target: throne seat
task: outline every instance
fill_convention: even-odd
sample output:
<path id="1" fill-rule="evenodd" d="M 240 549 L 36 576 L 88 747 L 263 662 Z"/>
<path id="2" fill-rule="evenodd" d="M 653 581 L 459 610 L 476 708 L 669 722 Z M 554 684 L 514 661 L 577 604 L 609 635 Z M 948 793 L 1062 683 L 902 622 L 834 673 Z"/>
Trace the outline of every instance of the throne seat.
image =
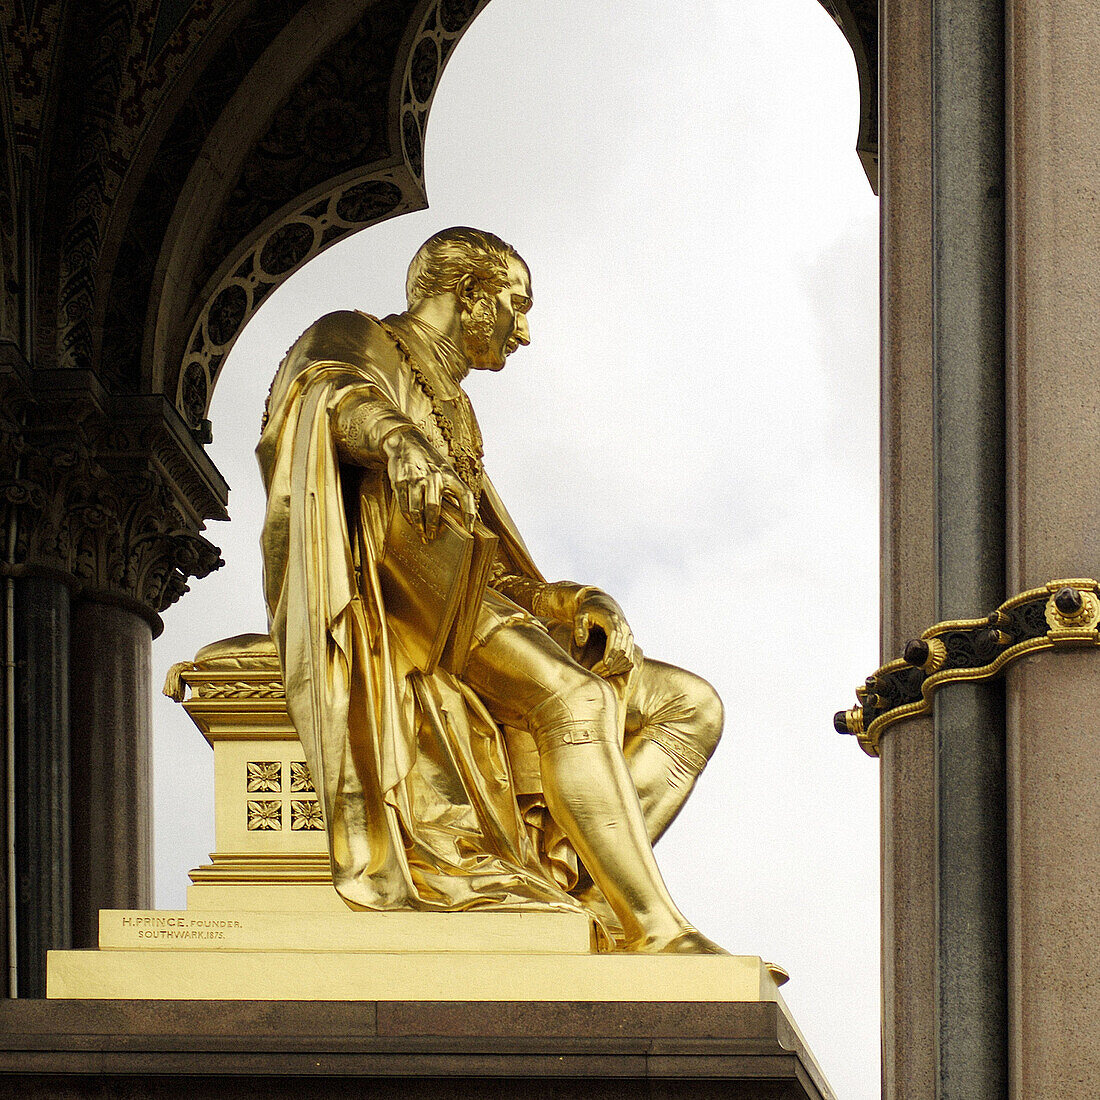
<path id="1" fill-rule="evenodd" d="M 215 845 L 209 864 L 190 871 L 189 908 L 276 906 L 285 909 L 319 905 L 318 891 L 325 895 L 320 904 L 345 909 L 332 887 L 322 811 L 296 731 L 288 715 L 279 658 L 269 634 L 245 633 L 203 645 L 191 661 L 177 663 L 169 671 L 163 693 L 180 703 L 214 751 Z"/>

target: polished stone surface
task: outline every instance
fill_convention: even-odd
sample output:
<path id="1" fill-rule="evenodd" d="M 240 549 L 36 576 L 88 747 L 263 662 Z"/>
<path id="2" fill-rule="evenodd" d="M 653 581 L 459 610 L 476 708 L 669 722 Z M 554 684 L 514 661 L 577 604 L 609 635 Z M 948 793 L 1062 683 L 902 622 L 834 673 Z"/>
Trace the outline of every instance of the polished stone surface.
<path id="1" fill-rule="evenodd" d="M 909 0 L 882 4 L 881 94 L 882 114 L 882 519 L 881 639 L 883 661 L 894 658 L 934 620 L 934 507 L 932 473 L 932 303 L 930 105 L 930 0 Z M 883 1093 L 886 1100 L 922 1100 L 934 1094 L 934 827 L 934 776 L 931 718 L 912 718 L 887 731 L 880 744 L 882 909 Z"/>
<path id="2" fill-rule="evenodd" d="M 358 950 L 311 952 L 296 950 L 145 949 L 50 952 L 46 996 L 53 998 L 285 1000 L 381 1000 L 402 997 L 443 1001 L 473 999 L 484 1001 L 531 999 L 549 1001 L 739 1001 L 772 1000 L 778 997 L 774 979 L 758 957 L 705 955 L 504 953 L 438 953 L 427 951 L 382 952 Z"/>
<path id="3" fill-rule="evenodd" d="M 938 45 L 932 41 L 933 9 L 948 18 L 958 5 L 887 1 L 883 13 L 883 440 L 884 657 L 899 655 L 906 641 L 945 615 L 980 615 L 995 606 L 1002 592 L 952 584 L 1001 586 L 1007 596 L 1062 576 L 1100 576 L 1095 504 L 1100 488 L 1093 426 L 1100 415 L 1095 366 L 1100 327 L 1093 290 L 1100 261 L 1096 181 L 1100 35 L 1091 3 L 1026 0 L 1010 6 L 1007 37 L 992 29 L 975 43 L 973 17 L 942 23 Z M 936 837 L 959 830 L 955 885 L 940 897 L 961 899 L 964 932 L 969 908 L 996 910 L 1000 890 L 1007 888 L 1006 1021 L 972 1015 L 992 1004 L 978 972 L 941 951 L 939 970 L 962 1014 L 937 1036 L 949 1059 L 981 1033 L 1007 1032 L 1007 1054 L 978 1072 L 976 1086 L 1015 1096 L 1092 1097 L 1100 1071 L 1100 1003 L 1093 980 L 1100 922 L 1097 789 L 1100 784 L 1100 684 L 1095 653 L 1049 653 L 1026 658 L 1007 673 L 1007 711 L 952 688 L 940 708 L 979 740 L 934 774 L 928 722 L 907 722 L 883 738 L 882 752 L 883 840 L 884 1095 L 892 1100 L 934 1095 L 937 1000 L 934 916 Z M 999 382 L 966 381 L 970 365 L 988 350 L 1001 316 L 999 280 L 1007 291 L 1005 473 L 987 468 L 1003 424 L 981 426 L 1002 401 Z M 980 70 L 1007 41 L 1008 134 L 994 121 L 964 132 L 968 101 L 977 113 L 999 110 L 1001 80 L 980 91 Z M 1007 569 L 978 525 L 985 493 L 1006 493 Z M 931 818 L 936 789 L 987 792 L 988 812 Z M 946 380 L 963 390 L 932 399 L 933 342 L 962 366 Z M 929 515 L 933 415 L 957 442 L 940 435 L 938 524 Z M 1007 797 L 989 779 L 1003 732 L 1007 746 Z M 991 222 L 1007 176 L 1007 215 L 1000 242 Z M 964 1085 L 940 1077 L 941 1095 L 978 1095 Z M 927 605 L 936 575 L 944 599 L 934 613 Z M 1007 264 L 980 264 L 1006 246 Z M 933 86 L 940 87 L 940 115 L 933 116 Z M 1008 800 L 1006 838 L 997 840 Z M 941 83 L 954 70 L 955 88 Z M 984 8 L 997 19 L 1000 4 Z"/>
<path id="4" fill-rule="evenodd" d="M 1009 584 L 1016 587 L 1057 576 L 1100 576 L 1100 538 L 1096 537 L 1100 476 L 1095 427 L 1100 418 L 1100 387 L 1097 383 L 1100 324 L 1095 290 L 1100 271 L 1100 192 L 1096 166 L 1100 157 L 1100 71 L 1096 64 L 1100 41 L 1095 5 L 1085 0 L 1017 0 L 1012 4 L 1009 98 L 1009 457 L 1008 504 Z M 1096 1095 L 1100 1076 L 1100 983 L 1095 979 L 1100 946 L 1100 664 L 1096 652 L 1035 655 L 1022 661 L 1008 674 L 1008 729 L 1010 1080 L 1011 1094 L 1084 1100 Z"/>
<path id="5" fill-rule="evenodd" d="M 144 908 L 153 903 L 152 740 L 150 698 L 152 631 L 146 618 L 121 607 L 80 599 L 72 607 L 71 700 L 73 904 L 73 946 L 90 948 L 97 943 L 99 910 L 109 908 Z"/>
<path id="6" fill-rule="evenodd" d="M 70 599 L 68 586 L 53 577 L 17 577 L 14 588 L 16 686 L 15 701 L 15 832 L 17 981 L 19 996 L 44 996 L 47 951 L 71 945 L 69 690 Z"/>
<path id="7" fill-rule="evenodd" d="M 1005 418 L 1004 5 L 1001 0 L 937 0 L 932 6 L 932 157 L 934 468 L 936 491 L 936 619 L 941 620 L 983 615 L 1006 599 L 1004 555 Z M 941 1100 L 1004 1100 L 1007 1057 L 1006 902 L 1003 684 L 958 684 L 936 694 L 934 705 L 936 772 L 937 1097 Z"/>
<path id="8" fill-rule="evenodd" d="M 0 1082 L 26 1097 L 227 1098 L 325 1096 L 417 1097 L 564 1098 L 598 1097 L 712 1100 L 830 1100 L 834 1095 L 778 1003 L 628 1003 L 232 1002 L 22 1001 L 0 1003 L 0 1075 Z"/>

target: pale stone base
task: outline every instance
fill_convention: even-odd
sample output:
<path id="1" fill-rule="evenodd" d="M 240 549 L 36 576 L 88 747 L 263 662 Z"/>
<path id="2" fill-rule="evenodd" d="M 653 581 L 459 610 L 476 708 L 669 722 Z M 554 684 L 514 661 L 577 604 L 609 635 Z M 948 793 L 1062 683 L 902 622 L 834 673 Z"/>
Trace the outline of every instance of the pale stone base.
<path id="1" fill-rule="evenodd" d="M 318 891 L 311 887 L 273 888 L 235 888 L 236 908 L 192 908 L 187 911 L 100 911 L 99 950 L 49 952 L 46 996 L 53 998 L 128 999 L 515 1001 L 774 1001 L 785 974 L 754 956 L 656 955 L 596 952 L 592 921 L 579 913 L 474 911 L 469 913 L 363 912 L 321 906 L 311 911 L 292 905 L 262 908 L 261 903 L 281 894 L 280 901 L 303 901 Z"/>
<path id="2" fill-rule="evenodd" d="M 278 663 L 269 639 L 250 637 L 206 647 L 192 663 L 178 667 L 171 692 L 179 698 L 185 684 L 194 694 L 183 704 L 215 751 L 215 847 L 210 864 L 191 871 L 186 912 L 101 910 L 99 951 L 51 951 L 48 962 L 47 996 L 52 999 L 366 1002 L 688 1002 L 777 1004 L 786 1019 L 778 989 L 787 974 L 754 956 L 661 956 L 597 952 L 594 923 L 582 913 L 484 910 L 462 913 L 352 911 L 334 890 L 317 798 L 297 735 L 286 713 Z"/>
<path id="3" fill-rule="evenodd" d="M 698 1002 L 770 1001 L 778 999 L 776 983 L 759 958 L 748 956 L 662 956 L 623 954 L 582 955 L 479 953 L 402 953 L 140 949 L 113 951 L 56 951 L 49 955 L 47 994 L 49 998 L 282 1000 L 553 1001 L 683 1001 Z"/>

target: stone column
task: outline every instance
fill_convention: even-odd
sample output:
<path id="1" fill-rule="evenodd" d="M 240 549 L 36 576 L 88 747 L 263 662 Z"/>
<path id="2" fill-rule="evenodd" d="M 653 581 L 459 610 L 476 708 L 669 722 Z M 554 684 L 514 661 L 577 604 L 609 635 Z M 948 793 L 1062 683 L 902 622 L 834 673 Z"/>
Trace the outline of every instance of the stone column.
<path id="1" fill-rule="evenodd" d="M 883 0 L 881 22 L 883 174 L 883 659 L 898 657 L 910 639 L 937 621 L 983 615 L 1004 600 L 1004 420 L 1003 5 L 997 0 Z M 908 720 L 882 738 L 884 1096 L 1000 1099 L 1004 1094 L 1005 1032 L 1005 912 L 1003 710 L 1000 685 L 953 685 L 936 694 L 933 719 Z"/>
<path id="2" fill-rule="evenodd" d="M 932 578 L 935 572 L 932 420 L 931 69 L 929 33 L 931 0 L 882 3 L 880 33 L 882 252 L 882 399 L 881 476 L 882 510 L 881 640 L 883 661 L 894 658 L 936 618 Z M 935 788 L 932 718 L 915 718 L 891 727 L 880 741 L 882 913 L 883 1091 L 884 1100 L 926 1100 L 935 1094 Z"/>
<path id="3" fill-rule="evenodd" d="M 73 605 L 70 681 L 72 809 L 72 877 L 73 947 L 92 948 L 98 944 L 98 913 L 101 908 L 153 908 L 151 681 L 151 627 L 148 617 L 123 607 L 80 598 Z"/>
<path id="4" fill-rule="evenodd" d="M 1004 0 L 932 0 L 932 173 L 934 478 L 936 494 L 936 620 L 983 616 L 1005 599 L 1004 530 Z M 1003 1100 L 1006 1062 L 1004 705 L 1002 683 L 954 684 L 935 694 L 937 913 L 937 1100 Z"/>
<path id="5" fill-rule="evenodd" d="M 46 950 L 71 947 L 69 716 L 68 667 L 69 663 L 70 587 L 55 577 L 30 575 L 15 579 L 16 712 L 14 773 L 15 787 L 16 952 L 19 997 L 44 997 Z"/>
<path id="6" fill-rule="evenodd" d="M 86 371 L 14 368 L 0 357 L 0 530 L 8 534 L 5 573 L 12 576 L 17 595 L 16 639 L 12 650 L 17 678 L 17 747 L 12 774 L 16 788 L 18 995 L 43 996 L 46 949 L 71 945 L 94 946 L 99 907 L 149 907 L 152 903 L 151 730 L 150 645 L 158 614 L 187 592 L 189 578 L 203 577 L 221 564 L 218 550 L 201 535 L 205 517 L 225 518 L 226 485 L 162 397 L 107 396 Z M 6 858 L 0 880 L 8 881 Z"/>
<path id="7" fill-rule="evenodd" d="M 1061 577 L 1100 577 L 1100 463 L 1096 430 L 1100 417 L 1100 318 L 1096 291 L 1100 275 L 1100 67 L 1100 23 L 1092 0 L 1015 0 L 1010 4 L 1009 111 L 1009 407 L 1008 578 L 1012 590 L 1028 589 Z M 1038 653 L 1013 667 L 1008 682 L 1010 1096 L 1080 1100 L 1095 1096 L 1100 1080 L 1100 984 L 1096 981 L 1100 935 L 1100 652 Z"/>

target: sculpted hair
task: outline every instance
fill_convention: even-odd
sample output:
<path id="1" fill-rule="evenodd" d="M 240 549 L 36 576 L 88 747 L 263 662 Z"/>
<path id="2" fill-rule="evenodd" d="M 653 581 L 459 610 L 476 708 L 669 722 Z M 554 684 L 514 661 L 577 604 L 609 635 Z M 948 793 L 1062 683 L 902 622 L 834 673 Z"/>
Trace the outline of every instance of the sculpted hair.
<path id="1" fill-rule="evenodd" d="M 410 308 L 420 300 L 456 290 L 459 282 L 465 275 L 473 275 L 482 294 L 494 295 L 508 284 L 507 263 L 512 258 L 525 263 L 513 247 L 492 233 L 467 227 L 452 227 L 435 234 L 419 248 L 409 267 L 406 285 L 406 295 Z"/>

